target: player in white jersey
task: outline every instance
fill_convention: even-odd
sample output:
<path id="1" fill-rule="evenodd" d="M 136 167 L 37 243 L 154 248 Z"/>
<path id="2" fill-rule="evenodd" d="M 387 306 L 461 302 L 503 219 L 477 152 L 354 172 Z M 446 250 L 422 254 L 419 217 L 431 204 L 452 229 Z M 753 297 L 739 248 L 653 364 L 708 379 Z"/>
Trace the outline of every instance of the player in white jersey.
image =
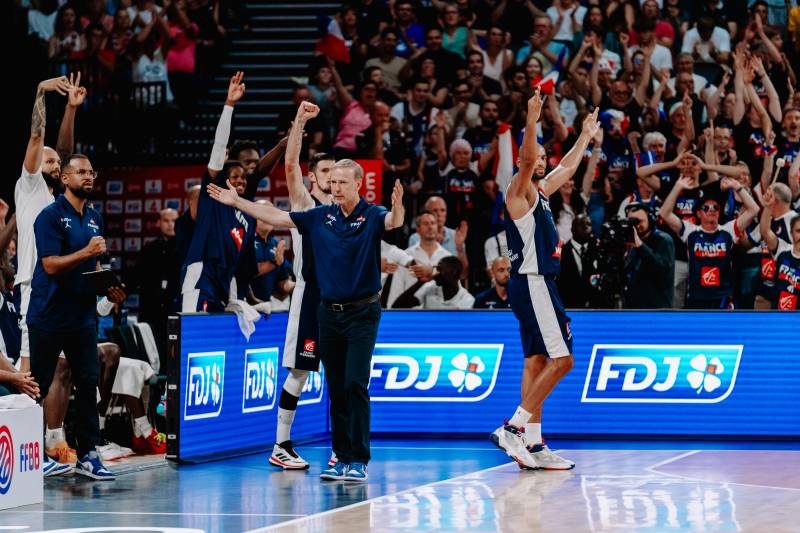
<path id="1" fill-rule="evenodd" d="M 541 436 L 541 414 L 544 400 L 573 366 L 572 343 L 569 321 L 559 297 L 555 281 L 560 269 L 561 242 L 549 206 L 548 197 L 573 176 L 589 143 L 600 129 L 596 110 L 584 120 L 579 138 L 557 167 L 544 177 L 545 152 L 536 142 L 535 130 L 542 104 L 538 90 L 529 101 L 526 130 L 520 155 L 519 168 L 505 193 L 506 216 L 505 221 L 512 275 L 508 288 L 511 306 L 519 323 L 525 361 L 522 380 L 522 400 L 513 417 L 491 435 L 492 441 L 517 461 L 521 468 L 532 469 L 565 470 L 573 468 L 575 464 L 558 456 L 547 447 Z"/>
<path id="2" fill-rule="evenodd" d="M 14 282 L 15 290 L 20 292 L 20 325 L 21 331 L 20 372 L 30 372 L 30 351 L 26 317 L 31 295 L 31 283 L 37 258 L 34 230 L 34 222 L 43 209 L 54 201 L 54 188 L 60 188 L 61 156 L 70 154 L 73 149 L 73 129 L 76 110 L 85 100 L 86 90 L 80 86 L 80 73 L 76 78 L 63 76 L 42 81 L 38 86 L 32 114 L 30 135 L 20 177 L 16 182 L 14 194 L 18 237 L 17 250 L 18 267 Z M 58 363 L 52 384 L 43 405 L 47 430 L 45 442 L 45 463 L 43 469 L 46 476 L 70 473 L 77 458 L 74 451 L 68 447 L 63 430 L 63 423 L 68 405 L 71 386 L 67 362 L 62 358 Z M 49 92 L 56 92 L 67 97 L 67 103 L 59 132 L 56 150 L 44 145 L 46 120 L 45 95 Z M 50 456 L 57 457 L 58 463 L 51 460 Z"/>
<path id="3" fill-rule="evenodd" d="M 310 243 L 305 241 L 297 229 L 291 229 L 294 258 L 294 268 L 297 279 L 291 300 L 282 365 L 290 370 L 280 395 L 276 439 L 269 462 L 273 465 L 285 469 L 306 469 L 310 465 L 294 451 L 290 436 L 291 429 L 300 395 L 311 371 L 319 371 L 320 356 L 318 345 L 319 328 L 317 318 L 317 310 L 320 300 Z M 301 102 L 289 136 L 286 149 L 285 164 L 286 175 L 292 211 L 303 211 L 332 202 L 330 195 L 330 172 L 335 159 L 327 154 L 316 154 L 309 163 L 308 176 L 312 186 L 310 193 L 305 186 L 299 162 L 304 127 L 308 120 L 315 118 L 319 112 L 318 106 L 308 102 Z"/>

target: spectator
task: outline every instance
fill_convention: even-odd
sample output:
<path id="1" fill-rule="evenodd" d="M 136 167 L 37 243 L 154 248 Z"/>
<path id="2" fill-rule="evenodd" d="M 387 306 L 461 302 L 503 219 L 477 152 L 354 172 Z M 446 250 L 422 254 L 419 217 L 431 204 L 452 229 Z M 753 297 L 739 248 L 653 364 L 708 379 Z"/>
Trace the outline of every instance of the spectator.
<path id="1" fill-rule="evenodd" d="M 449 91 L 448 86 L 437 79 L 435 63 L 430 59 L 424 59 L 420 65 L 420 78 L 428 82 L 429 90 L 427 99 L 430 105 L 437 108 L 442 107 L 446 102 L 449 96 Z"/>
<path id="2" fill-rule="evenodd" d="M 360 0 L 355 5 L 355 9 L 358 21 L 357 24 L 358 35 L 360 40 L 365 43 L 371 43 L 385 29 L 391 18 L 389 10 L 385 3 L 377 0 Z"/>
<path id="3" fill-rule="evenodd" d="M 656 31 L 656 20 L 642 17 L 637 20 L 633 27 L 638 44 L 638 46 L 631 49 L 632 52 L 639 49 L 644 50 L 652 49 L 650 60 L 652 67 L 656 73 L 663 72 L 667 73 L 673 68 L 672 56 L 669 48 L 657 42 Z"/>
<path id="4" fill-rule="evenodd" d="M 409 87 L 407 101 L 398 102 L 391 110 L 391 117 L 399 122 L 403 130 L 408 136 L 409 145 L 417 157 L 422 153 L 423 136 L 432 120 L 434 113 L 439 111 L 433 108 L 428 100 L 431 88 L 427 80 L 420 78 L 410 82 Z"/>
<path id="5" fill-rule="evenodd" d="M 378 55 L 368 60 L 365 65 L 366 68 L 373 67 L 379 67 L 383 74 L 384 83 L 387 89 L 397 92 L 401 90 L 400 72 L 408 61 L 397 54 L 397 47 L 399 40 L 398 31 L 393 28 L 385 28 L 380 35 L 380 43 L 378 47 Z"/>
<path id="6" fill-rule="evenodd" d="M 139 32 L 145 27 L 153 22 L 156 16 L 162 13 L 162 9 L 161 6 L 157 5 L 154 0 L 135 0 L 131 6 L 127 8 L 128 15 L 134 27 L 134 31 Z"/>
<path id="7" fill-rule="evenodd" d="M 701 224 L 699 226 L 687 221 L 682 221 L 673 211 L 676 200 L 683 191 L 696 186 L 691 178 L 684 177 L 679 179 L 672 191 L 666 199 L 660 211 L 660 215 L 672 231 L 679 235 L 688 248 L 689 269 L 688 286 L 686 299 L 687 307 L 691 309 L 732 309 L 735 305 L 732 298 L 733 292 L 731 269 L 733 246 L 739 234 L 744 231 L 759 212 L 758 205 L 739 183 L 730 178 L 723 178 L 721 185 L 723 191 L 732 188 L 745 207 L 745 211 L 736 219 L 723 225 L 719 225 L 720 209 L 720 202 L 712 197 L 706 197 L 697 203 L 697 215 Z"/>
<path id="8" fill-rule="evenodd" d="M 337 128 L 337 111 L 336 107 L 337 97 L 337 93 L 333 83 L 332 69 L 326 64 L 321 64 L 317 68 L 308 87 L 311 94 L 311 101 L 315 102 L 320 109 L 320 114 L 319 127 L 323 133 L 322 142 L 328 145 L 335 136 Z M 381 71 L 384 73 L 384 82 L 386 82 L 387 75 L 385 71 Z"/>
<path id="9" fill-rule="evenodd" d="M 56 20 L 59 13 L 56 2 L 49 0 L 31 0 L 28 12 L 28 34 L 34 34 L 42 41 L 48 43 L 54 34 Z"/>
<path id="10" fill-rule="evenodd" d="M 288 136 L 297 107 L 304 101 L 316 103 L 313 98 L 310 88 L 304 85 L 298 85 L 293 88 L 291 103 L 282 109 L 279 114 L 276 121 L 277 125 L 275 143 L 282 144 L 285 148 L 285 140 Z M 309 157 L 311 151 L 316 152 L 323 140 L 324 134 L 320 121 L 313 121 L 307 125 L 306 134 L 303 139 L 303 144 L 301 150 L 301 158 L 304 160 Z M 270 170 L 264 169 L 263 175 L 266 175 Z M 276 161 L 271 161 L 269 166 L 272 167 Z M 336 89 L 332 92 L 336 93 Z"/>
<path id="11" fill-rule="evenodd" d="M 508 300 L 508 292 L 507 288 L 510 278 L 511 267 L 510 260 L 505 255 L 495 258 L 491 265 L 490 272 L 493 283 L 492 287 L 480 293 L 476 296 L 473 304 L 473 308 L 478 309 L 501 309 L 510 308 L 510 304 Z"/>
<path id="12" fill-rule="evenodd" d="M 480 52 L 482 55 L 484 67 L 483 74 L 503 85 L 503 72 L 513 64 L 514 57 L 512 51 L 505 47 L 505 31 L 500 26 L 491 26 L 488 31 L 485 50 L 474 44 L 474 49 Z"/>
<path id="13" fill-rule="evenodd" d="M 756 287 L 754 303 L 755 309 L 763 310 L 772 308 L 775 286 L 774 274 L 776 265 L 774 259 L 775 243 L 771 241 L 772 237 L 787 245 L 792 245 L 791 221 L 797 214 L 791 207 L 791 190 L 783 183 L 773 183 L 765 192 L 763 196 L 763 209 L 760 216 L 759 233 L 755 235 L 751 232 L 751 242 L 755 245 L 760 245 L 762 254 L 761 258 L 760 281 Z M 769 233 L 770 241 L 764 237 L 764 233 Z"/>
<path id="14" fill-rule="evenodd" d="M 490 272 L 493 262 L 499 257 L 507 255 L 508 250 L 507 237 L 505 229 L 501 229 L 500 231 L 486 239 L 484 243 L 484 255 L 486 262 L 486 267 Z M 504 218 L 503 212 L 501 210 L 501 223 Z"/>
<path id="15" fill-rule="evenodd" d="M 472 93 L 470 84 L 463 80 L 456 83 L 453 87 L 453 106 L 443 112 L 447 118 L 446 129 L 454 138 L 461 138 L 469 128 L 473 128 L 479 125 L 481 121 L 479 114 L 480 112 L 480 105 L 469 100 Z M 479 57 L 473 52 L 470 59 Z"/>
<path id="16" fill-rule="evenodd" d="M 139 289 L 139 308 L 138 321 L 150 324 L 162 362 L 166 363 L 167 349 L 166 341 L 167 337 L 166 325 L 169 314 L 174 311 L 173 298 L 178 291 L 178 278 L 181 265 L 178 261 L 175 236 L 175 224 L 178 217 L 177 210 L 166 208 L 159 213 L 158 226 L 160 235 L 143 247 L 136 267 L 136 278 L 133 285 Z"/>
<path id="17" fill-rule="evenodd" d="M 623 306 L 628 309 L 655 309 L 673 308 L 675 255 L 673 240 L 669 236 L 656 227 L 656 212 L 651 205 L 641 202 L 633 202 L 627 206 L 624 212 L 625 217 L 636 221 L 634 228 L 633 246 L 627 253 L 625 259 L 625 270 L 626 282 L 623 297 Z"/>
<path id="18" fill-rule="evenodd" d="M 138 12 L 133 23 L 134 31 L 139 30 L 135 35 L 131 43 L 132 73 L 132 80 L 137 83 L 144 83 L 163 82 L 166 88 L 166 102 L 172 102 L 174 97 L 169 83 L 166 56 L 163 44 L 169 39 L 170 31 L 166 21 L 159 11 L 154 9 L 150 11 Z M 145 20 L 142 16 L 145 12 L 151 14 Z"/>
<path id="19" fill-rule="evenodd" d="M 676 76 L 669 79 L 668 86 L 672 93 L 676 93 L 676 85 L 677 75 L 686 73 L 692 76 L 693 83 L 692 88 L 697 96 L 706 99 L 714 92 L 715 88 L 706 78 L 694 72 L 695 61 L 694 57 L 688 53 L 682 53 L 677 56 L 675 64 Z"/>
<path id="20" fill-rule="evenodd" d="M 539 17 L 546 17 L 549 22 L 550 18 L 533 2 L 528 0 L 500 0 L 495 3 L 494 8 L 491 14 L 491 23 L 501 28 L 510 33 L 510 45 L 515 48 L 523 44 L 530 34 L 530 28 L 535 26 L 534 18 Z"/>
<path id="21" fill-rule="evenodd" d="M 419 280 L 398 297 L 394 303 L 394 308 L 447 309 L 471 309 L 475 299 L 461 284 L 460 280 L 463 268 L 462 263 L 455 257 L 449 256 L 441 259 L 438 264 L 432 280 L 428 281 Z"/>
<path id="22" fill-rule="evenodd" d="M 456 80 L 456 71 L 463 66 L 463 60 L 460 56 L 449 51 L 443 48 L 443 41 L 442 32 L 439 27 L 431 27 L 426 30 L 425 37 L 425 48 L 417 50 L 412 58 L 414 71 L 419 73 L 421 63 L 426 59 L 432 59 L 435 65 L 438 77 L 442 82 L 449 85 Z"/>
<path id="23" fill-rule="evenodd" d="M 170 45 L 166 57 L 169 84 L 175 96 L 175 101 L 184 120 L 190 117 L 195 101 L 195 62 L 197 38 L 200 28 L 188 18 L 185 6 L 187 0 L 171 0 L 167 9 L 169 38 Z"/>
<path id="24" fill-rule="evenodd" d="M 565 63 L 558 65 L 560 57 L 567 61 L 567 45 L 562 43 L 553 41 L 553 23 L 549 16 L 537 16 L 533 25 L 533 33 L 530 34 L 529 41 L 518 50 L 516 57 L 516 64 L 526 64 L 531 57 L 536 57 L 540 62 L 543 68 L 542 73 L 545 76 L 551 72 L 554 68 L 564 66 Z"/>
<path id="25" fill-rule="evenodd" d="M 422 210 L 415 218 L 416 226 L 417 243 L 408 247 L 404 252 L 413 258 L 413 262 L 407 267 L 400 266 L 392 278 L 386 307 L 391 308 L 398 297 L 402 294 L 418 280 L 426 282 L 432 280 L 434 275 L 434 268 L 442 258 L 454 255 L 447 250 L 437 241 L 438 225 L 435 214 Z"/>
<path id="26" fill-rule="evenodd" d="M 437 240 L 446 250 L 460 259 L 466 271 L 468 263 L 464 244 L 468 233 L 468 225 L 465 223 L 461 223 L 457 231 L 445 225 L 448 215 L 447 205 L 442 197 L 438 196 L 432 196 L 424 203 L 423 210 L 433 213 L 436 217 L 437 221 Z M 420 238 L 418 233 L 414 233 L 409 240 L 409 245 L 412 246 L 419 243 Z"/>
<path id="27" fill-rule="evenodd" d="M 411 164 L 413 153 L 403 127 L 403 123 L 390 116 L 390 111 L 387 105 L 382 102 L 376 102 L 373 108 L 371 119 L 373 125 L 362 132 L 357 139 L 360 156 L 379 160 L 383 162 L 383 199 L 388 202 L 391 197 L 391 190 L 396 179 L 400 179 L 406 191 L 412 194 L 404 200 L 413 202 L 414 196 L 422 188 L 422 183 L 412 179 Z"/>
<path id="28" fill-rule="evenodd" d="M 415 7 L 415 3 L 410 0 L 398 0 L 394 6 L 394 14 L 398 30 L 400 32 L 399 39 L 397 46 L 397 55 L 404 58 L 410 57 L 416 50 L 425 46 L 425 30 L 423 26 L 416 21 Z"/>
<path id="29" fill-rule="evenodd" d="M 477 161 L 471 161 L 472 155 L 472 149 L 469 143 L 463 139 L 457 139 L 451 144 L 449 152 L 450 162 L 440 174 L 444 177 L 445 195 L 445 200 L 447 204 L 447 225 L 452 226 L 457 226 L 463 221 L 470 223 L 477 223 L 477 198 L 480 181 L 477 171 Z"/>
<path id="30" fill-rule="evenodd" d="M 727 63 L 731 52 L 730 35 L 725 29 L 715 25 L 714 19 L 704 15 L 698 21 L 696 27 L 688 30 L 684 36 L 681 51 L 692 55 L 695 60 L 701 62 L 723 64 Z"/>
<path id="31" fill-rule="evenodd" d="M 358 89 L 358 99 L 354 99 L 345 87 L 333 62 L 329 60 L 329 65 L 331 69 L 339 103 L 342 113 L 339 124 L 339 130 L 333 145 L 333 154 L 338 159 L 353 157 L 356 151 L 356 137 L 363 131 L 372 125 L 370 117 L 377 100 L 377 86 L 369 80 L 365 80 Z"/>
<path id="32" fill-rule="evenodd" d="M 52 60 L 65 60 L 70 59 L 73 53 L 81 51 L 85 48 L 85 40 L 83 36 L 80 32 L 76 11 L 69 3 L 60 8 L 55 23 L 55 31 L 49 42 L 49 46 L 48 57 Z"/>
<path id="33" fill-rule="evenodd" d="M 654 30 L 656 42 L 669 50 L 671 50 L 675 41 L 675 30 L 669 22 L 661 18 L 660 7 L 658 0 L 646 0 L 641 4 L 642 14 L 644 18 L 656 21 Z"/>
<path id="34" fill-rule="evenodd" d="M 552 39 L 566 43 L 571 43 L 575 33 L 581 30 L 582 23 L 587 12 L 587 8 L 581 5 L 575 0 L 555 0 L 552 6 L 547 9 L 547 14 L 550 18 L 555 28 L 555 33 Z"/>
<path id="35" fill-rule="evenodd" d="M 572 230 L 576 217 L 585 213 L 588 198 L 584 198 L 580 190 L 575 187 L 574 179 L 570 178 L 558 189 L 557 193 L 550 196 L 550 206 L 559 236 L 560 240 L 565 243 L 573 239 Z"/>
<path id="36" fill-rule="evenodd" d="M 561 272 L 557 281 L 559 292 L 563 305 L 568 308 L 577 308 L 596 307 L 600 301 L 598 263 L 598 249 L 596 240 L 592 233 L 592 223 L 587 215 L 580 213 L 572 221 L 570 232 L 571 237 L 562 249 L 562 256 Z"/>
<path id="37" fill-rule="evenodd" d="M 380 67 L 367 67 L 362 73 L 363 79 L 368 80 L 375 84 L 377 88 L 377 99 L 391 106 L 392 106 L 399 102 L 401 98 L 398 94 L 386 88 L 383 77 L 383 73 Z"/>
<path id="38" fill-rule="evenodd" d="M 499 109 L 497 103 L 491 100 L 486 100 L 481 106 L 479 115 L 481 120 L 480 125 L 474 127 L 467 130 L 464 134 L 463 139 L 470 145 L 471 151 L 471 157 L 477 161 L 477 165 L 476 172 L 483 172 L 484 169 L 488 168 L 496 153 L 496 142 L 499 113 Z"/>
<path id="39" fill-rule="evenodd" d="M 445 4 L 441 14 L 440 22 L 443 29 L 443 48 L 464 58 L 466 50 L 472 38 L 470 30 L 461 20 L 457 3 L 453 2 Z"/>
<path id="40" fill-rule="evenodd" d="M 484 56 L 480 51 L 472 50 L 467 55 L 467 64 L 468 76 L 466 80 L 470 88 L 472 102 L 479 104 L 489 100 L 498 100 L 502 95 L 503 91 L 500 82 L 484 74 Z"/>
<path id="41" fill-rule="evenodd" d="M 784 311 L 797 311 L 800 307 L 798 296 L 800 289 L 800 215 L 794 215 L 789 223 L 791 245 L 784 240 L 778 238 L 776 234 L 771 230 L 768 217 L 762 215 L 760 227 L 763 239 L 767 245 L 768 249 L 775 259 L 775 264 L 773 280 L 774 285 L 771 302 L 772 308 Z"/>
<path id="42" fill-rule="evenodd" d="M 85 8 L 80 18 L 81 27 L 85 30 L 91 24 L 97 24 L 101 26 L 106 33 L 111 32 L 114 22 L 114 18 L 108 13 L 105 0 L 87 0 L 85 4 Z"/>

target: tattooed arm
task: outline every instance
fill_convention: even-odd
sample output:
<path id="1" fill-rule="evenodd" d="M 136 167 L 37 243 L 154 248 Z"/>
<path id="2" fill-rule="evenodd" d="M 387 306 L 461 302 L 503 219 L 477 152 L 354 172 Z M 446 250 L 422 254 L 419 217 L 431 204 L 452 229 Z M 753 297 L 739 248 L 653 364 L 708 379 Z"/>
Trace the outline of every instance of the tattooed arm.
<path id="1" fill-rule="evenodd" d="M 42 165 L 42 159 L 46 121 L 45 94 L 51 91 L 56 91 L 60 94 L 65 95 L 71 86 L 68 80 L 64 75 L 58 78 L 54 78 L 41 82 L 38 86 L 32 114 L 30 136 L 24 161 L 24 167 L 27 172 L 31 174 L 35 173 Z"/>

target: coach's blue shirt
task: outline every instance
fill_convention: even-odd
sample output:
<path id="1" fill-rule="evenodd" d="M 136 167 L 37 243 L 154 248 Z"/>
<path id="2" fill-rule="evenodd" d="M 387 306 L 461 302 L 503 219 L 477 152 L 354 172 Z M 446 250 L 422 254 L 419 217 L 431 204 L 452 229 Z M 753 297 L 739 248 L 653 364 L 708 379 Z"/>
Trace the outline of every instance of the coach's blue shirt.
<path id="1" fill-rule="evenodd" d="M 32 290 L 26 320 L 28 325 L 47 331 L 72 331 L 96 326 L 96 295 L 84 279 L 83 273 L 95 271 L 98 259 L 94 257 L 88 258 L 71 270 L 55 276 L 48 275 L 42 265 L 42 258 L 53 256 L 65 256 L 83 249 L 93 237 L 103 235 L 103 227 L 101 215 L 86 202 L 82 214 L 76 210 L 62 194 L 38 215 L 34 224 L 37 258 L 32 281 Z"/>
<path id="2" fill-rule="evenodd" d="M 352 301 L 368 297 L 380 291 L 380 244 L 385 228 L 385 217 L 388 211 L 384 206 L 368 204 L 362 197 L 349 217 L 345 218 L 339 205 L 323 205 L 306 211 L 290 213 L 290 217 L 304 238 L 311 241 L 314 252 L 314 266 L 322 298 L 336 302 Z"/>
<path id="3" fill-rule="evenodd" d="M 208 195 L 207 186 L 214 181 L 207 172 L 203 175 L 202 188 L 198 203 L 196 225 L 184 264 L 181 279 L 182 284 L 187 267 L 194 263 L 202 262 L 202 270 L 200 278 L 196 283 L 195 288 L 200 289 L 224 305 L 228 302 L 231 281 L 236 275 L 238 290 L 245 289 L 254 269 L 252 263 L 254 256 L 252 249 L 256 225 L 255 219 L 239 210 L 215 201 Z M 240 282 L 246 278 L 244 285 Z"/>

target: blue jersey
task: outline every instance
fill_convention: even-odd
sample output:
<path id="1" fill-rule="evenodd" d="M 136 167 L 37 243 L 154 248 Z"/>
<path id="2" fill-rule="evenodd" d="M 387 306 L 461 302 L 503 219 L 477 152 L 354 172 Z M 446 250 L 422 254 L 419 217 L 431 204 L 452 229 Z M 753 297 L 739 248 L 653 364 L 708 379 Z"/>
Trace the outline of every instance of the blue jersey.
<path id="1" fill-rule="evenodd" d="M 560 271 L 560 261 L 563 242 L 560 240 L 547 197 L 543 192 L 537 191 L 538 196 L 534 206 L 521 218 L 513 221 L 506 208 L 505 221 L 509 257 L 512 269 L 512 275 L 524 275 L 533 274 L 549 276 L 556 276 Z"/>
<path id="2" fill-rule="evenodd" d="M 247 276 L 253 274 L 254 255 L 252 251 L 256 222 L 254 218 L 237 209 L 217 202 L 210 198 L 206 188 L 213 181 L 207 171 L 203 177 L 202 188 L 198 204 L 196 225 L 183 267 L 182 279 L 186 274 L 187 266 L 197 263 L 203 263 L 199 279 L 194 287 L 213 297 L 217 302 L 225 304 L 228 300 L 231 280 L 237 278 L 238 286 L 246 286 Z"/>
<path id="3" fill-rule="evenodd" d="M 732 266 L 733 248 L 738 236 L 738 230 L 735 220 L 720 226 L 713 232 L 708 232 L 690 222 L 683 221 L 680 236 L 687 246 L 689 267 L 688 288 L 688 299 L 693 300 L 711 300 L 723 298 L 732 294 Z"/>
<path id="4" fill-rule="evenodd" d="M 26 320 L 27 324 L 46 331 L 74 331 L 96 326 L 96 295 L 84 279 L 83 273 L 95 271 L 98 259 L 94 257 L 88 258 L 69 271 L 56 275 L 50 275 L 44 270 L 42 259 L 51 256 L 65 256 L 83 249 L 94 236 L 102 236 L 103 228 L 101 215 L 86 203 L 82 214 L 77 212 L 63 194 L 38 214 L 34 226 L 37 256 L 31 287 L 31 295 Z"/>
<path id="5" fill-rule="evenodd" d="M 21 347 L 21 330 L 19 324 L 19 315 L 15 306 L 11 299 L 8 291 L 2 291 L 0 294 L 0 339 L 2 342 L 0 349 L 5 355 L 13 361 L 16 361 L 19 356 Z"/>
<path id="6" fill-rule="evenodd" d="M 281 267 L 278 266 L 268 273 L 254 277 L 250 283 L 250 287 L 255 297 L 262 301 L 269 301 Z M 267 239 L 263 239 L 260 235 L 256 235 L 254 239 L 253 246 L 256 264 L 275 261 L 275 250 L 279 242 L 275 237 L 269 235 Z"/>
<path id="7" fill-rule="evenodd" d="M 794 255 L 791 245 L 780 241 L 776 251 L 775 284 L 774 291 L 773 308 L 786 311 L 797 311 L 800 307 L 798 304 L 800 295 L 800 257 Z"/>
<path id="8" fill-rule="evenodd" d="M 303 212 L 293 211 L 289 215 L 304 239 L 310 240 L 315 251 L 314 264 L 320 292 L 322 298 L 338 302 L 352 301 L 371 296 L 380 291 L 380 244 L 385 228 L 385 217 L 388 211 L 385 207 L 369 204 L 362 198 L 349 216 L 345 217 L 339 205 L 323 205 Z"/>

